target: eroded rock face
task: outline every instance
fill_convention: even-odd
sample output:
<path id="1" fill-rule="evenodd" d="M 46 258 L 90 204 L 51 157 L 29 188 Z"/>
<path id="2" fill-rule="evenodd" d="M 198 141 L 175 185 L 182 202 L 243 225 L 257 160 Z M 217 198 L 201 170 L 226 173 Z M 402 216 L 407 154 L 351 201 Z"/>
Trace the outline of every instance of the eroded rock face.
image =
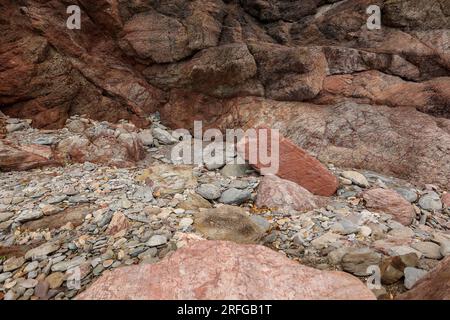
<path id="1" fill-rule="evenodd" d="M 216 241 L 197 241 L 177 251 L 171 256 L 157 264 L 122 268 L 106 273 L 86 291 L 78 296 L 79 300 L 153 299 L 288 299 L 374 299 L 374 295 L 360 280 L 348 274 L 341 272 L 321 271 L 301 265 L 265 247 L 253 245 L 238 245 L 230 242 Z"/>
<path id="2" fill-rule="evenodd" d="M 112 123 L 124 118 L 142 127 L 148 125 L 147 114 L 158 110 L 162 112 L 165 123 L 177 127 L 191 128 L 193 119 L 204 119 L 207 126 L 248 127 L 263 123 L 283 129 L 285 136 L 321 160 L 340 166 L 370 169 L 407 178 L 416 183 L 436 183 L 448 189 L 448 175 L 449 133 L 450 52 L 447 39 L 450 35 L 448 0 L 412 1 L 352 0 L 345 1 L 219 0 L 122 1 L 117 0 L 75 1 L 81 6 L 82 30 L 71 30 L 65 27 L 67 3 L 55 0 L 21 2 L 6 0 L 0 6 L 0 22 L 3 27 L 0 42 L 0 109 L 9 116 L 32 119 L 34 127 L 51 129 L 63 127 L 68 117 L 77 114 Z M 380 5 L 383 16 L 383 27 L 379 30 L 366 29 L 368 5 Z"/>

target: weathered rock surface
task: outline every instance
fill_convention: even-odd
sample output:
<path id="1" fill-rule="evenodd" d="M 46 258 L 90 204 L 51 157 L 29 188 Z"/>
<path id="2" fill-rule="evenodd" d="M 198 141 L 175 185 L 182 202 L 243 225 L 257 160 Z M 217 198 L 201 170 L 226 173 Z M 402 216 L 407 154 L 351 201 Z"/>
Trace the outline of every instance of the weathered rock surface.
<path id="1" fill-rule="evenodd" d="M 257 136 L 248 135 L 242 138 L 238 145 L 238 151 L 242 158 L 248 160 L 250 165 L 258 169 L 264 174 L 264 169 L 272 167 L 279 169 L 270 171 L 271 174 L 275 174 L 280 178 L 292 181 L 314 194 L 322 196 L 330 196 L 334 194 L 338 187 L 338 180 L 322 163 L 297 146 L 290 140 L 282 136 L 276 137 L 277 136 L 265 127 L 255 129 Z M 270 163 L 260 157 L 263 154 L 270 155 Z M 267 145 L 267 151 L 259 149 Z M 273 143 L 279 144 L 274 148 Z M 262 142 L 265 137 L 267 141 Z"/>
<path id="2" fill-rule="evenodd" d="M 78 296 L 79 300 L 100 299 L 106 300 L 119 299 L 279 299 L 374 299 L 373 293 L 359 280 L 351 275 L 340 272 L 321 271 L 300 265 L 265 247 L 252 245 L 239 245 L 228 242 L 210 241 L 199 241 L 177 251 L 170 257 L 155 265 L 144 265 L 118 269 L 113 272 L 107 273 L 86 291 Z"/>
<path id="3" fill-rule="evenodd" d="M 378 211 L 386 213 L 393 215 L 394 219 L 399 222 L 406 226 L 411 224 L 415 216 L 415 212 L 411 204 L 402 197 L 395 191 L 376 188 L 367 191 L 363 193 L 363 197 L 366 202 L 366 206 L 374 211 Z"/>
<path id="4" fill-rule="evenodd" d="M 426 275 L 417 282 L 411 290 L 397 297 L 397 299 L 404 300 L 446 300 L 450 299 L 450 256 L 440 262 L 437 267 L 432 270 Z"/>
<path id="5" fill-rule="evenodd" d="M 263 177 L 258 188 L 258 192 L 256 200 L 256 205 L 259 207 L 263 207 L 288 211 L 293 210 L 301 212 L 311 210 L 325 205 L 327 201 L 326 199 L 318 196 L 315 196 L 299 185 L 291 181 L 282 179 L 276 176 L 267 175 Z"/>

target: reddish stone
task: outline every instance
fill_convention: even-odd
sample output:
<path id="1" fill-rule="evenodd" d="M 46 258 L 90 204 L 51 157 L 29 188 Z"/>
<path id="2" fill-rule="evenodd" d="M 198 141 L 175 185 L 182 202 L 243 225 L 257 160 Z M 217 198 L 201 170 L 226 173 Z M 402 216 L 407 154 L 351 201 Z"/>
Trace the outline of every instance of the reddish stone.
<path id="1" fill-rule="evenodd" d="M 128 219 L 124 214 L 120 212 L 116 212 L 113 216 L 111 221 L 107 229 L 106 233 L 110 235 L 114 235 L 123 230 L 127 230 L 128 229 L 130 225 Z"/>
<path id="2" fill-rule="evenodd" d="M 281 178 L 292 181 L 298 184 L 314 194 L 324 196 L 330 196 L 335 193 L 339 185 L 337 178 L 319 161 L 310 155 L 291 141 L 280 134 L 279 139 L 279 157 L 278 155 L 279 167 L 276 175 Z M 260 139 L 262 130 L 266 130 L 268 139 L 267 144 L 268 154 L 272 159 L 276 159 L 276 156 L 271 154 L 272 138 L 270 131 L 264 126 L 256 129 L 258 138 L 245 136 L 239 143 L 238 148 L 240 153 L 243 158 L 251 162 L 250 151 L 251 146 L 255 144 L 259 147 L 261 144 Z M 258 155 L 257 162 L 249 164 L 259 171 L 269 166 L 262 163 Z"/>
<path id="3" fill-rule="evenodd" d="M 410 225 L 415 217 L 415 212 L 413 206 L 401 196 L 397 192 L 380 188 L 376 188 L 367 191 L 363 193 L 363 197 L 366 202 L 366 207 L 373 210 L 390 214 L 394 217 L 392 218 L 406 226 Z"/>
<path id="4" fill-rule="evenodd" d="M 401 295 L 397 296 L 396 300 L 397 299 L 402 300 L 450 300 L 450 257 L 448 257 L 443 260 L 432 270 L 423 278 L 417 282 L 411 290 Z"/>
<path id="5" fill-rule="evenodd" d="M 449 207 L 450 207 L 450 193 L 445 193 L 442 197 L 442 201 L 444 208 Z"/>
<path id="6" fill-rule="evenodd" d="M 25 146 L 16 145 L 11 142 L 3 139 L 0 143 L 0 170 L 9 171 L 18 171 L 53 165 L 59 165 L 60 163 L 53 158 L 53 152 L 51 148 L 47 146 L 35 145 L 23 145 Z"/>
<path id="7" fill-rule="evenodd" d="M 107 272 L 86 291 L 80 294 L 76 299 L 83 300 L 111 300 L 132 299 L 153 300 L 234 299 L 250 300 L 273 299 L 375 299 L 373 293 L 357 278 L 347 273 L 332 271 L 323 271 L 304 266 L 269 248 L 257 245 L 243 245 L 222 241 L 199 241 L 187 245 L 159 263 L 120 268 L 111 272 Z"/>
<path id="8" fill-rule="evenodd" d="M 262 207 L 301 211 L 302 212 L 311 210 L 317 208 L 326 204 L 326 198 L 312 195 L 310 192 L 294 182 L 282 179 L 276 176 L 266 175 L 259 184 L 256 202 L 256 207 Z"/>

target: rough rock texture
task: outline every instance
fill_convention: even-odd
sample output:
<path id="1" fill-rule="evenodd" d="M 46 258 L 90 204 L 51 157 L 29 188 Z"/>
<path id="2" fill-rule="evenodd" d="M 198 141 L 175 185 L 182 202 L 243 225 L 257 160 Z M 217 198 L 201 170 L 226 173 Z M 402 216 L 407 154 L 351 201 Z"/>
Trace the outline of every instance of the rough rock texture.
<path id="1" fill-rule="evenodd" d="M 387 213 L 392 215 L 393 219 L 407 226 L 410 225 L 415 217 L 415 213 L 414 209 L 411 204 L 396 192 L 395 191 L 378 188 L 367 191 L 363 193 L 363 198 L 366 202 L 366 206 L 370 209 L 375 211 Z"/>
<path id="2" fill-rule="evenodd" d="M 314 194 L 324 196 L 330 196 L 334 194 L 339 186 L 337 178 L 321 163 L 302 149 L 297 146 L 290 140 L 282 136 L 277 137 L 267 129 L 261 127 L 255 130 L 257 136 L 249 135 L 245 136 L 238 144 L 238 150 L 243 159 L 249 160 L 250 165 L 260 170 L 262 174 L 265 174 L 263 169 L 269 167 L 274 167 L 277 165 L 271 162 L 267 164 L 264 158 L 264 154 L 270 155 L 270 159 L 274 162 L 278 164 L 276 172 L 270 173 L 276 175 L 281 178 L 295 182 L 309 191 Z M 267 145 L 267 153 L 259 149 Z M 273 142 L 278 143 L 278 148 L 273 146 Z M 267 142 L 264 142 L 263 137 L 267 137 Z"/>
<path id="3" fill-rule="evenodd" d="M 450 257 L 448 257 L 443 260 L 432 270 L 424 277 L 416 283 L 412 289 L 405 293 L 397 297 L 397 299 L 404 300 L 450 300 Z"/>
<path id="4" fill-rule="evenodd" d="M 18 171 L 31 169 L 44 166 L 55 165 L 59 165 L 60 163 L 55 157 L 51 147 L 39 145 L 19 145 L 7 140 L 0 140 L 0 171 L 9 171 L 16 170 Z"/>
<path id="5" fill-rule="evenodd" d="M 265 247 L 252 245 L 239 245 L 228 242 L 208 241 L 197 241 L 177 251 L 171 256 L 157 264 L 122 268 L 106 273 L 86 291 L 78 296 L 78 300 L 101 299 L 105 300 L 124 299 L 241 299 L 374 299 L 374 295 L 361 281 L 351 275 L 340 272 L 321 271 L 301 265 Z"/>
<path id="6" fill-rule="evenodd" d="M 122 118 L 132 120 L 137 126 L 146 126 L 148 113 L 160 110 L 165 123 L 174 127 L 191 128 L 193 119 L 205 119 L 208 126 L 248 128 L 262 123 L 282 129 L 285 136 L 323 162 L 331 162 L 338 166 L 369 169 L 406 178 L 415 183 L 435 183 L 449 190 L 450 107 L 449 0 L 419 0 L 397 1 L 367 0 L 328 1 L 244 0 L 168 0 L 164 1 L 80 0 L 73 1 L 5 0 L 0 5 L 0 23 L 3 27 L 0 42 L 0 110 L 11 116 L 32 119 L 34 128 L 61 128 L 70 115 L 84 114 L 93 119 L 115 122 Z M 81 6 L 82 30 L 66 29 L 67 7 L 70 3 Z M 382 8 L 382 29 L 367 30 L 367 6 L 376 4 Z"/>
<path id="7" fill-rule="evenodd" d="M 256 201 L 256 206 L 284 210 L 293 210 L 302 212 L 311 210 L 325 205 L 327 201 L 325 198 L 315 196 L 305 189 L 297 184 L 296 183 L 273 176 L 268 175 L 264 176 L 259 186 Z"/>
<path id="8" fill-rule="evenodd" d="M 213 240 L 225 240 L 240 243 L 256 243 L 261 239 L 265 232 L 256 223 L 252 221 L 243 208 L 226 205 L 220 207 L 201 211 L 195 215 L 194 219 L 196 229 L 200 231 L 206 238 Z"/>

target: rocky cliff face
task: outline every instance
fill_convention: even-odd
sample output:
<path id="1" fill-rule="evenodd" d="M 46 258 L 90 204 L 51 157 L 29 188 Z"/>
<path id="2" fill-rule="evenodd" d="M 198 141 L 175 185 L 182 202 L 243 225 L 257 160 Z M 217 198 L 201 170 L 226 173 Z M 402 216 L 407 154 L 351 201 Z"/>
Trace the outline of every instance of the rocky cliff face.
<path id="1" fill-rule="evenodd" d="M 343 0 L 288 0 L 122 0 L 74 1 L 4 0 L 0 5 L 0 110 L 11 117 L 32 118 L 34 127 L 52 129 L 62 127 L 70 115 L 84 114 L 93 119 L 114 122 L 126 118 L 142 128 L 148 124 L 147 115 L 160 110 L 163 122 L 173 127 L 191 127 L 194 119 L 203 120 L 210 126 L 231 127 L 265 124 L 281 128 L 284 134 L 322 160 L 342 166 L 370 169 L 404 177 L 416 183 L 437 183 L 449 189 L 450 116 L 450 0 Z M 368 31 L 366 8 L 375 3 L 382 9 L 382 28 Z M 81 6 L 81 30 L 66 29 L 67 8 L 71 3 Z"/>

